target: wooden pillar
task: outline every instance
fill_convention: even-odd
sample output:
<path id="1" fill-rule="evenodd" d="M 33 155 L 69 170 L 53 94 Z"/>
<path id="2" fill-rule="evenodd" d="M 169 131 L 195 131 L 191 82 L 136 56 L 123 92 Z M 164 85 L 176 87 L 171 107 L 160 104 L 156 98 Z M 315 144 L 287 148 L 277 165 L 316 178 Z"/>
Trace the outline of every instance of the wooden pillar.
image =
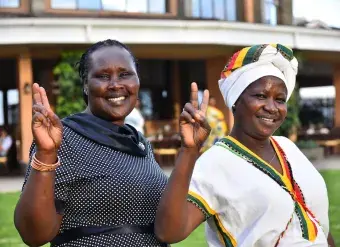
<path id="1" fill-rule="evenodd" d="M 335 98 L 335 111 L 334 128 L 340 129 L 340 64 L 338 64 L 334 66 L 333 77 L 333 85 L 334 83 L 336 93 Z"/>
<path id="2" fill-rule="evenodd" d="M 32 140 L 31 124 L 32 116 L 32 86 L 33 82 L 32 63 L 30 55 L 26 53 L 21 55 L 21 56 L 17 58 L 17 68 L 19 99 L 19 108 L 20 116 L 19 120 L 20 128 L 20 143 L 21 141 L 20 150 L 20 158 L 23 162 L 27 163 L 29 160 L 29 151 Z"/>
<path id="3" fill-rule="evenodd" d="M 283 25 L 292 25 L 293 21 L 293 0 L 286 0 L 282 1 L 278 1 L 278 11 L 277 15 L 278 19 L 278 24 Z"/>
<path id="4" fill-rule="evenodd" d="M 227 125 L 228 131 L 229 133 L 232 128 L 233 124 L 233 115 L 231 111 L 229 110 L 224 102 L 223 96 L 221 95 L 218 84 L 218 79 L 219 81 L 221 72 L 228 61 L 228 57 L 224 56 L 223 57 L 219 57 L 207 60 L 206 65 L 207 87 L 210 93 L 210 95 L 215 97 L 217 102 L 217 107 L 224 113 Z"/>
<path id="5" fill-rule="evenodd" d="M 254 10 L 254 0 L 244 0 L 244 18 L 245 22 L 252 23 L 256 22 L 255 21 Z"/>
<path id="6" fill-rule="evenodd" d="M 252 0 L 253 4 L 254 23 L 263 23 L 264 20 L 263 19 L 264 12 L 263 5 L 264 7 L 263 2 L 265 0 Z"/>

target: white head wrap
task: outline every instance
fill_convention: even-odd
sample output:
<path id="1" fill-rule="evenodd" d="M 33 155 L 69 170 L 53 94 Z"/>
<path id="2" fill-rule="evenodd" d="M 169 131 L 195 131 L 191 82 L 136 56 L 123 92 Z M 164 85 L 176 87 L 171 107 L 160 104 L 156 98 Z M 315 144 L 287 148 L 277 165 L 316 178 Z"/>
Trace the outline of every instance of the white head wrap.
<path id="1" fill-rule="evenodd" d="M 220 90 L 224 98 L 226 105 L 231 109 L 244 90 L 253 82 L 265 76 L 274 76 L 280 78 L 286 85 L 288 93 L 287 102 L 294 89 L 298 70 L 298 62 L 290 49 L 282 45 L 278 44 L 276 45 L 264 45 L 256 46 L 257 51 L 252 50 L 250 56 L 252 56 L 252 61 L 245 65 L 243 65 L 245 58 L 249 59 L 249 55 L 246 54 L 254 47 L 247 47 L 235 54 L 229 64 L 227 64 L 222 74 L 222 78 L 218 81 Z"/>

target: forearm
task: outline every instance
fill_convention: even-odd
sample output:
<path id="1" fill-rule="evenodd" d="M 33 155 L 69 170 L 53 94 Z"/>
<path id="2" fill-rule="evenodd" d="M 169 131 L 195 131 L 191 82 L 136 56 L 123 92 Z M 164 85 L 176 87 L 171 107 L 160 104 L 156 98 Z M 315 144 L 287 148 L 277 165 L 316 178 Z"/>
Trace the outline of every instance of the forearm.
<path id="1" fill-rule="evenodd" d="M 187 196 L 190 182 L 195 162 L 199 154 L 197 150 L 186 149 L 182 148 L 179 153 L 174 169 L 170 177 L 167 185 L 160 201 L 156 217 L 155 227 L 156 235 L 162 240 L 166 240 L 169 242 L 174 242 L 179 241 L 186 237 L 186 229 L 188 214 L 187 210 L 188 210 Z M 170 238 L 173 241 L 169 241 Z"/>
<path id="2" fill-rule="evenodd" d="M 50 241 L 58 233 L 60 220 L 56 212 L 54 196 L 55 171 L 49 172 L 42 172 L 32 169 L 24 189 L 15 210 L 15 225 L 24 242 L 30 245 L 40 245 Z M 40 157 L 39 160 L 45 163 L 54 163 L 56 159 L 56 154 L 55 157 Z"/>

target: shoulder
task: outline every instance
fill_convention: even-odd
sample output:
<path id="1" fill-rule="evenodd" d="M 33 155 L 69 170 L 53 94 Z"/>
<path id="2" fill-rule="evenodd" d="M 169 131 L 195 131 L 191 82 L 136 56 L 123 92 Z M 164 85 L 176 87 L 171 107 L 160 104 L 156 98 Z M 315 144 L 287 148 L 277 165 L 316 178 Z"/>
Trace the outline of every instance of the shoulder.
<path id="1" fill-rule="evenodd" d="M 293 141 L 286 137 L 282 136 L 273 136 L 272 138 L 284 149 L 288 148 L 293 149 L 299 150 L 299 149 Z"/>
<path id="2" fill-rule="evenodd" d="M 223 169 L 223 166 L 224 168 L 227 160 L 229 164 L 233 164 L 234 159 L 238 157 L 230 151 L 230 149 L 222 143 L 217 142 L 216 144 L 211 147 L 200 156 L 197 160 L 195 166 L 195 171 L 197 172 L 201 172 L 207 174 L 214 173 L 211 175 L 215 174 L 216 169 Z"/>
<path id="3" fill-rule="evenodd" d="M 272 138 L 276 141 L 285 153 L 290 156 L 293 157 L 297 155 L 298 156 L 304 156 L 304 155 L 297 145 L 292 141 L 288 138 L 283 136 L 273 136 Z"/>
<path id="4" fill-rule="evenodd" d="M 84 137 L 74 130 L 66 125 L 63 125 L 63 135 L 62 140 L 63 138 L 63 143 L 70 145 L 72 145 L 72 143 L 76 143 L 80 140 L 78 139 L 83 139 Z"/>
<path id="5" fill-rule="evenodd" d="M 306 167 L 301 165 L 305 164 L 303 165 L 313 166 L 312 164 L 304 154 L 294 142 L 287 138 L 282 136 L 276 136 L 272 138 L 277 142 L 284 152 L 289 160 L 291 161 L 291 163 L 291 165 L 299 164 L 301 168 L 302 167 Z M 294 162 L 292 162 L 292 161 L 296 161 Z"/>
<path id="6" fill-rule="evenodd" d="M 279 143 L 284 143 L 288 144 L 289 143 L 295 145 L 293 141 L 292 141 L 288 138 L 284 136 L 272 136 L 273 139 Z"/>
<path id="7" fill-rule="evenodd" d="M 200 162 L 215 161 L 219 159 L 219 157 L 224 156 L 229 156 L 230 154 L 230 152 L 228 148 L 226 147 L 224 147 L 217 142 L 217 143 L 212 146 L 199 157 L 198 161 Z"/>

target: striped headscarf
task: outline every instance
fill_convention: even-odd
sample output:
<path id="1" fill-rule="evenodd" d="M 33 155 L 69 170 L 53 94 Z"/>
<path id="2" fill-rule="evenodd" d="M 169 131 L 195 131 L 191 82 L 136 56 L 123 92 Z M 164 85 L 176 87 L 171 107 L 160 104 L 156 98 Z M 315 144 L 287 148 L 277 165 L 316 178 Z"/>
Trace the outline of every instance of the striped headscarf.
<path id="1" fill-rule="evenodd" d="M 244 90 L 253 82 L 265 76 L 274 76 L 280 78 L 286 85 L 288 94 L 287 101 L 294 90 L 298 68 L 298 64 L 297 59 L 293 56 L 293 51 L 289 48 L 280 44 L 262 44 L 244 48 L 233 55 L 223 70 L 219 82 L 219 87 L 227 106 L 231 109 Z"/>

